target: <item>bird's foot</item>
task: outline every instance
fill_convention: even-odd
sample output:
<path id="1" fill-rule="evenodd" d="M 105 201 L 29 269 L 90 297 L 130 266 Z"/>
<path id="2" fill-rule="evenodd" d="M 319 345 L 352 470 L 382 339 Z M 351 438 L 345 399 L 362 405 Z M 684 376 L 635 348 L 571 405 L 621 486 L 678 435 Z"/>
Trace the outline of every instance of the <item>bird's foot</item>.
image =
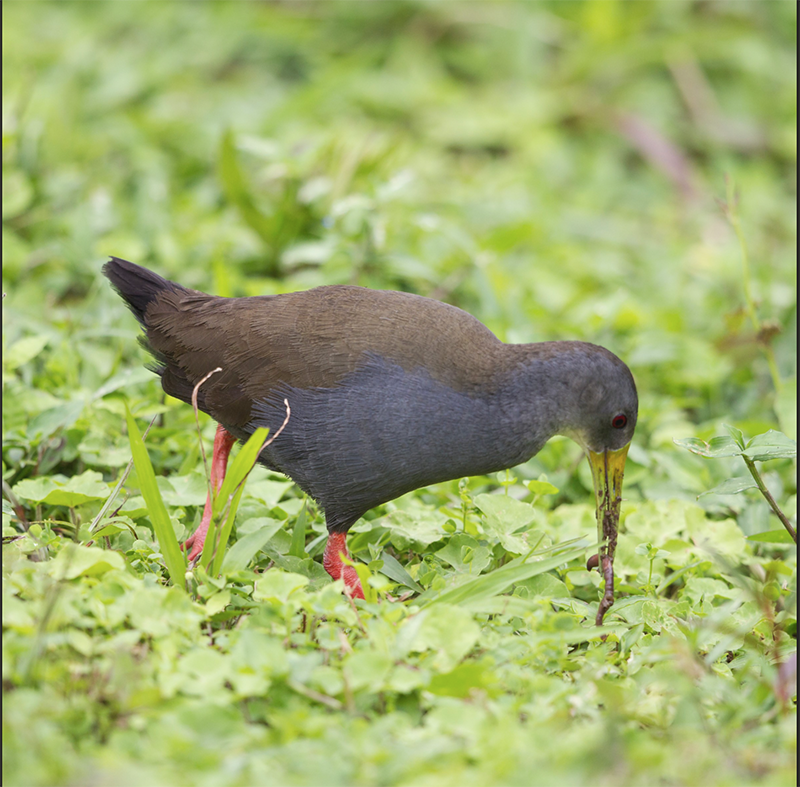
<path id="1" fill-rule="evenodd" d="M 365 598 L 359 577 L 354 567 L 343 563 L 343 558 L 349 559 L 349 553 L 346 546 L 346 533 L 330 533 L 323 556 L 323 565 L 325 569 L 334 580 L 341 579 L 345 582 L 345 590 L 350 597 L 363 599 Z"/>

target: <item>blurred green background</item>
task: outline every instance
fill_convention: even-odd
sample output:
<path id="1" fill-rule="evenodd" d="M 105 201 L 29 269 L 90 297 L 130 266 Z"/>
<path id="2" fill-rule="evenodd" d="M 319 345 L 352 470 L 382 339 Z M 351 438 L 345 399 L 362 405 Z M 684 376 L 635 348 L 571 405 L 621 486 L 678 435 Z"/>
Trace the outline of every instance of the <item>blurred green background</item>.
<path id="1" fill-rule="evenodd" d="M 675 448 L 672 439 L 719 434 L 724 421 L 752 435 L 774 428 L 796 437 L 796 4 L 788 1 L 548 2 L 11 2 L 3 3 L 3 105 L 4 479 L 9 485 L 55 472 L 70 476 L 95 467 L 109 482 L 130 457 L 116 394 L 126 390 L 139 417 L 160 411 L 164 421 L 151 450 L 160 472 L 185 472 L 197 462 L 190 408 L 166 405 L 135 344 L 137 327 L 99 272 L 109 254 L 126 258 L 186 285 L 225 296 L 277 293 L 337 282 L 406 290 L 446 301 L 472 312 L 507 342 L 579 338 L 609 347 L 631 366 L 640 391 L 640 419 L 625 481 L 630 501 L 689 501 L 734 473 L 731 462 L 709 462 Z M 586 502 L 592 484 L 575 445 L 555 440 L 527 466 L 528 478 L 545 471 L 562 492 L 556 503 Z M 760 497 L 711 496 L 699 500 L 711 517 L 733 516 L 745 536 L 768 529 L 769 512 Z M 794 466 L 787 462 L 767 472 L 768 483 L 791 517 L 797 504 Z M 756 779 L 770 772 L 760 749 L 752 771 L 723 772 L 714 758 L 690 761 L 709 779 Z M 36 777 L 41 784 L 76 772 L 70 764 Z M 16 783 L 35 766 L 18 754 Z M 646 779 L 634 764 L 626 779 Z"/>

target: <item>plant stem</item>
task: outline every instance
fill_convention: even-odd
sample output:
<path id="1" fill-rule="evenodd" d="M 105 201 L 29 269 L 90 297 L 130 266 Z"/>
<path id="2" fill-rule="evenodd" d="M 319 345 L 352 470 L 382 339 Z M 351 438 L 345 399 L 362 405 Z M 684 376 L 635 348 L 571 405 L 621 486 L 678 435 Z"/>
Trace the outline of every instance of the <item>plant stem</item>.
<path id="1" fill-rule="evenodd" d="M 768 339 L 759 338 L 762 326 L 758 317 L 750 286 L 750 273 L 749 256 L 745 239 L 737 211 L 735 190 L 732 178 L 726 174 L 726 215 L 737 236 L 741 250 L 743 287 L 746 305 L 746 310 L 755 330 L 757 343 L 761 346 L 766 358 L 776 392 L 781 390 L 781 382 L 776 360 L 771 346 L 767 343 Z"/>
<path id="2" fill-rule="evenodd" d="M 778 518 L 789 533 L 796 545 L 797 541 L 796 530 L 779 507 L 763 481 L 757 468 L 754 460 L 742 453 L 742 458 L 745 462 L 751 474 L 759 489 Z"/>

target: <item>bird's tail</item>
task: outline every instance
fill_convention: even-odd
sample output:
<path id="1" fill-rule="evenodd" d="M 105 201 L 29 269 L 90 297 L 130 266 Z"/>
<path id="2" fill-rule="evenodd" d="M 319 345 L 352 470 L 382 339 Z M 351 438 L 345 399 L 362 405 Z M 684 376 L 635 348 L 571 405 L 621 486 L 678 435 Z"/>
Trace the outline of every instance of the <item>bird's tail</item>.
<path id="1" fill-rule="evenodd" d="M 110 281 L 114 288 L 127 304 L 139 322 L 145 326 L 145 313 L 150 302 L 162 292 L 167 291 L 186 291 L 184 287 L 161 277 L 145 268 L 119 258 L 113 257 L 103 266 L 103 273 Z"/>

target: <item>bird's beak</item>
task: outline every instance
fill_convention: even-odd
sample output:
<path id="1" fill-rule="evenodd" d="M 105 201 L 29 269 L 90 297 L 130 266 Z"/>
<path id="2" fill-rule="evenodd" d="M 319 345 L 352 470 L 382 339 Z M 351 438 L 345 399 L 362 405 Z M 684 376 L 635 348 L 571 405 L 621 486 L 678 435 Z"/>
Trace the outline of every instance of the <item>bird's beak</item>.
<path id="1" fill-rule="evenodd" d="M 617 533 L 620 514 L 621 496 L 625 463 L 630 443 L 619 449 L 597 452 L 587 449 L 587 455 L 592 471 L 596 501 L 598 536 L 598 568 L 605 581 L 605 592 L 599 607 L 596 619 L 597 625 L 601 625 L 606 612 L 614 602 L 613 563 L 617 540 Z M 591 567 L 592 558 L 588 563 Z"/>

